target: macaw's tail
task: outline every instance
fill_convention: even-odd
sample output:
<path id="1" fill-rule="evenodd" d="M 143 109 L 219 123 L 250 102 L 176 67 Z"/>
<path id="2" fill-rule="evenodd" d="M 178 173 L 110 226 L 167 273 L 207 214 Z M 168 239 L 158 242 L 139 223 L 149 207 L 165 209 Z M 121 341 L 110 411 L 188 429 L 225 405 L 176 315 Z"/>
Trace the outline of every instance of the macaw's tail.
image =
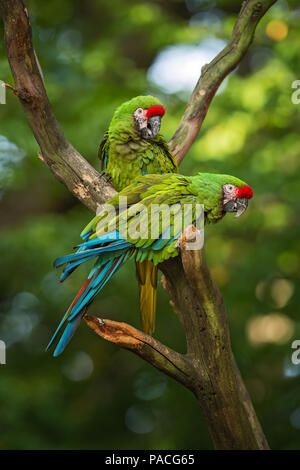
<path id="1" fill-rule="evenodd" d="M 145 333 L 151 335 L 153 332 L 155 327 L 156 305 L 157 279 L 157 267 L 151 262 L 153 261 L 147 261 L 136 262 L 136 273 L 139 286 L 140 307 L 142 327 Z"/>
<path id="2" fill-rule="evenodd" d="M 67 323 L 66 327 L 58 343 L 54 352 L 54 356 L 61 354 L 73 336 L 80 322 L 88 307 L 98 293 L 113 275 L 121 266 L 125 262 L 132 256 L 134 250 L 129 243 L 123 240 L 111 240 L 107 237 L 98 238 L 97 240 L 89 241 L 80 246 L 77 252 L 57 259 L 54 263 L 56 267 L 68 262 L 60 280 L 64 280 L 74 269 L 84 262 L 94 257 L 98 258 L 94 266 L 67 311 L 54 334 L 46 349 L 49 350 L 64 324 Z"/>

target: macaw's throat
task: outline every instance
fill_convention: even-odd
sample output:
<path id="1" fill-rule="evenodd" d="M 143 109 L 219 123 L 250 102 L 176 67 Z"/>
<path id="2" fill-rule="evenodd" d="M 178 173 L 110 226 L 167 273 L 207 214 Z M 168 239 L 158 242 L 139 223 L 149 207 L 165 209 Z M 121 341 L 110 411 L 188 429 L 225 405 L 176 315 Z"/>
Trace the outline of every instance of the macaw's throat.
<path id="1" fill-rule="evenodd" d="M 236 212 L 235 218 L 239 217 L 240 216 L 244 213 L 248 206 L 248 198 L 245 197 L 241 198 L 237 197 L 236 199 L 232 199 L 225 203 L 223 207 L 226 212 Z"/>

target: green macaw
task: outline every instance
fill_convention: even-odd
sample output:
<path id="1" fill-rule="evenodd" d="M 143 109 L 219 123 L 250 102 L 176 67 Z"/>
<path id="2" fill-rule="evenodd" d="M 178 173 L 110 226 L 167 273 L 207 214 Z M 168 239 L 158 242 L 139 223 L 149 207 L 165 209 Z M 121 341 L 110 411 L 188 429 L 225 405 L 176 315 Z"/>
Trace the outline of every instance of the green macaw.
<path id="1" fill-rule="evenodd" d="M 152 96 L 138 96 L 121 105 L 116 111 L 100 145 L 99 156 L 101 163 L 102 174 L 112 181 L 115 190 L 120 191 L 130 184 L 139 175 L 149 174 L 178 173 L 178 167 L 176 161 L 163 137 L 159 134 L 162 118 L 166 112 L 158 99 Z M 146 333 L 151 334 L 154 330 L 156 306 L 157 276 L 157 268 L 149 259 L 142 262 L 136 262 L 136 273 L 139 286 L 140 307 L 142 326 Z"/>
<path id="2" fill-rule="evenodd" d="M 160 263 L 179 254 L 178 241 L 185 227 L 186 209 L 191 216 L 187 222 L 188 225 L 196 223 L 198 205 L 203 204 L 205 224 L 212 224 L 221 220 L 227 212 L 235 212 L 238 217 L 247 209 L 248 201 L 253 195 L 252 189 L 241 180 L 233 176 L 225 175 L 200 173 L 195 176 L 188 177 L 177 174 L 155 175 L 150 174 L 137 178 L 134 182 L 112 198 L 103 209 L 86 227 L 81 234 L 83 241 L 78 247 L 77 252 L 57 259 L 54 264 L 57 267 L 67 263 L 60 280 L 65 280 L 79 265 L 88 260 L 96 258 L 96 263 L 61 321 L 48 346 L 52 345 L 64 323 L 68 323 L 54 351 L 54 356 L 60 355 L 72 337 L 88 307 L 98 293 L 118 269 L 129 259 L 133 257 L 138 261 L 149 260 L 156 266 Z M 161 216 L 160 208 L 167 208 L 172 215 L 168 218 Z M 178 219 L 184 222 L 178 227 Z"/>
<path id="3" fill-rule="evenodd" d="M 111 178 L 114 187 L 118 192 L 131 184 L 134 179 L 142 174 L 153 174 L 174 173 L 178 173 L 178 167 L 176 161 L 163 137 L 159 133 L 161 124 L 161 120 L 165 113 L 165 110 L 158 99 L 152 96 L 137 96 L 118 107 L 114 114 L 108 129 L 100 145 L 99 152 L 99 157 L 101 161 L 101 168 L 105 174 Z"/>

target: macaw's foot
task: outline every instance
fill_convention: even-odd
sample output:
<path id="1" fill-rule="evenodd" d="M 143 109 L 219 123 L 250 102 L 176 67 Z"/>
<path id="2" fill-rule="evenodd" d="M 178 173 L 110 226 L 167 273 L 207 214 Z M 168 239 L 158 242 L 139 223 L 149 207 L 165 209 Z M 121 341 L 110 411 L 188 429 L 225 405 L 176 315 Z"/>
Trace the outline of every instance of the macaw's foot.
<path id="1" fill-rule="evenodd" d="M 108 172 L 104 171 L 100 173 L 100 176 L 105 179 L 106 182 L 110 184 L 113 184 L 113 182 L 112 178 Z"/>

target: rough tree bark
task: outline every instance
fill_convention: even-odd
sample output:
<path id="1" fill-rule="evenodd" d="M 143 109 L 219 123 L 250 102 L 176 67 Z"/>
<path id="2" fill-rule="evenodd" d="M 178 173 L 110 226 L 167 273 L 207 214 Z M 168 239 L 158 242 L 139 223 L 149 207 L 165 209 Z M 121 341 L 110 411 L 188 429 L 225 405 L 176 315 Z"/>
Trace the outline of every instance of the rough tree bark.
<path id="1" fill-rule="evenodd" d="M 140 331 L 127 324 L 85 315 L 86 323 L 101 337 L 135 353 L 161 371 L 172 377 L 193 392 L 199 404 L 206 421 L 216 448 L 221 449 L 268 449 L 268 445 L 232 354 L 228 324 L 222 295 L 212 280 L 205 258 L 204 250 L 190 251 L 185 249 L 186 242 L 193 236 L 192 227 L 185 231 L 180 241 L 181 256 L 159 265 L 164 274 L 163 285 L 171 297 L 171 304 L 181 321 L 186 335 L 187 354 L 180 354 Z M 73 147 L 66 139 L 53 113 L 47 96 L 41 71 L 33 46 L 29 14 L 22 0 L 0 0 L 0 9 L 4 23 L 6 51 L 16 85 L 5 85 L 19 98 L 32 131 L 41 149 L 39 156 L 58 180 L 65 184 L 69 191 L 91 210 L 95 212 L 98 205 L 106 201 L 115 193 L 114 189 L 101 178 L 99 174 Z M 201 75 L 188 103 L 177 130 L 169 143 L 179 164 L 197 136 L 210 104 L 221 82 L 238 64 L 249 48 L 258 22 L 276 0 L 248 0 L 243 3 L 228 44 L 211 63 L 202 68 Z"/>

